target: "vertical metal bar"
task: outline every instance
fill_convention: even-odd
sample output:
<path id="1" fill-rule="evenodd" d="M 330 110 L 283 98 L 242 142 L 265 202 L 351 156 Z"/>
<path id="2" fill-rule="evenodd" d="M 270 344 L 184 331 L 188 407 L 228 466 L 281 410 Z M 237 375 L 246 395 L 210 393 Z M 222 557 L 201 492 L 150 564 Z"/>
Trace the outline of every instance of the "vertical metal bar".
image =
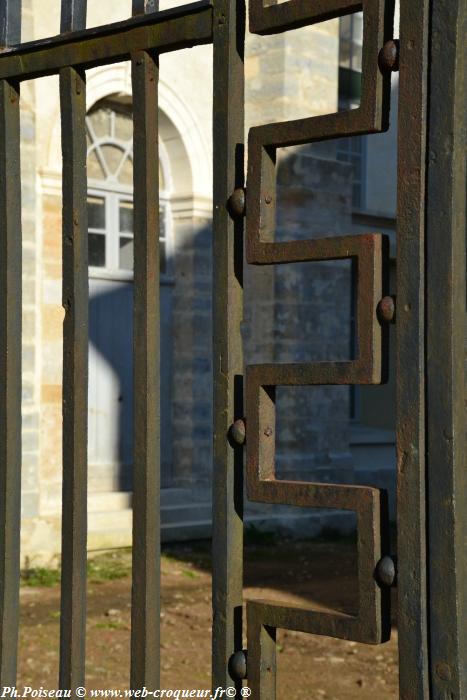
<path id="1" fill-rule="evenodd" d="M 17 84 L 2 80 L 0 84 L 0 441 L 0 687 L 16 685 L 19 609 L 21 486 L 21 338 L 22 288 L 21 281 L 22 259 L 21 218 L 20 130 L 19 88 Z M 21 3 L 4 0 L 0 4 L 0 44 L 6 45 L 20 40 L 18 29 L 21 19 Z"/>
<path id="2" fill-rule="evenodd" d="M 213 414 L 214 426 L 213 497 L 213 687 L 230 687 L 234 685 L 228 669 L 231 655 L 242 648 L 243 504 L 243 456 L 241 447 L 233 448 L 229 443 L 229 426 L 243 415 L 243 363 L 240 327 L 243 311 L 242 306 L 243 220 L 231 220 L 227 207 L 228 199 L 235 189 L 244 186 L 244 57 L 245 9 L 243 0 L 215 0 L 214 5 L 213 42 L 214 60 L 214 100 L 213 104 L 214 136 L 213 295 L 213 357 L 214 391 Z"/>
<path id="3" fill-rule="evenodd" d="M 61 17 L 60 32 L 62 33 L 84 29 L 86 28 L 87 0 L 62 0 L 61 9 Z"/>
<path id="4" fill-rule="evenodd" d="M 465 44 L 467 9 L 465 0 L 451 0 L 444 3 L 433 3 L 431 20 L 429 109 L 428 130 L 429 148 L 427 198 L 427 374 L 429 586 L 430 667 L 431 691 L 434 698 L 467 698 L 467 475 L 465 455 L 465 314 L 466 282 L 465 278 L 466 250 L 466 130 L 465 107 L 466 85 L 466 59 Z"/>
<path id="5" fill-rule="evenodd" d="M 63 304 L 65 311 L 63 330 L 63 474 L 62 501 L 62 553 L 59 687 L 73 690 L 84 685 L 85 672 L 86 597 L 87 539 L 87 430 L 88 370 L 88 257 L 86 161 L 87 153 L 85 124 L 86 108 L 86 86 L 85 73 L 68 66 L 60 71 L 60 87 L 63 171 L 62 253 L 63 261 Z M 61 32 L 85 28 L 87 3 L 82 0 L 62 1 Z"/>
<path id="6" fill-rule="evenodd" d="M 400 697 L 406 700 L 425 699 L 429 697 L 428 673 L 426 590 L 425 425 L 425 248 L 425 182 L 429 0 L 400 0 L 400 58 L 398 158 L 397 269 L 397 439 L 398 479 L 397 494 L 398 554 L 398 610 Z"/>
<path id="7" fill-rule="evenodd" d="M 159 9 L 159 0 L 132 0 L 132 12 L 133 16 L 140 14 L 145 14 L 155 12 Z"/>
<path id="8" fill-rule="evenodd" d="M 134 180 L 134 468 L 133 503 L 132 613 L 131 652 L 131 688 L 137 690 L 144 686 L 151 691 L 158 689 L 160 680 L 160 420 L 160 343 L 159 240 L 159 165 L 158 140 L 158 58 L 143 50 L 132 55 Z"/>
<path id="9" fill-rule="evenodd" d="M 277 655 L 276 640 L 277 630 L 261 623 L 260 612 L 253 602 L 247 604 L 248 660 L 248 686 L 251 690 L 253 700 L 276 700 L 277 670 Z"/>
<path id="10" fill-rule="evenodd" d="M 0 0 L 0 46 L 2 47 L 15 45 L 20 43 L 21 39 L 21 10 L 22 4 L 21 0 Z"/>

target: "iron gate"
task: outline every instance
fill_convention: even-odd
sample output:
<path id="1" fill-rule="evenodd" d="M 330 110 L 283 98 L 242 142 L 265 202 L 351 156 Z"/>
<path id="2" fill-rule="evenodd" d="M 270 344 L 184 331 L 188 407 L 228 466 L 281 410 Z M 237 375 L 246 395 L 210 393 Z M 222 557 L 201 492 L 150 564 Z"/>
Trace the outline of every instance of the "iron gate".
<path id="1" fill-rule="evenodd" d="M 275 698 L 275 630 L 284 628 L 377 644 L 390 635 L 389 587 L 395 584 L 396 565 L 389 549 L 385 493 L 373 488 L 283 481 L 274 478 L 275 386 L 379 383 L 386 379 L 388 322 L 395 320 L 395 300 L 387 296 L 387 240 L 378 234 L 286 242 L 274 242 L 276 148 L 344 136 L 376 133 L 388 129 L 391 70 L 400 70 L 398 181 L 397 342 L 398 558 L 397 571 L 401 698 L 460 700 L 467 697 L 466 488 L 464 457 L 465 176 L 465 62 L 462 39 L 465 34 L 465 0 L 401 0 L 400 44 L 393 40 L 393 0 L 290 0 L 281 3 L 250 0 L 249 30 L 260 35 L 281 32 L 364 10 L 362 102 L 357 110 L 256 127 L 249 134 L 247 183 L 244 189 L 244 116 L 243 67 L 245 9 L 242 0 L 205 0 L 158 13 L 156 0 L 133 0 L 133 19 L 86 30 L 86 0 L 62 0 L 61 35 L 43 40 L 20 44 L 21 0 L 0 1 L 0 235 L 1 294 L 0 299 L 0 686 L 15 686 L 19 605 L 19 565 L 21 430 L 21 244 L 19 86 L 23 80 L 59 73 L 62 123 L 63 181 L 63 302 L 64 310 L 62 588 L 61 607 L 60 688 L 84 686 L 86 598 L 87 410 L 88 293 L 85 118 L 86 68 L 131 58 L 134 109 L 134 181 L 135 233 L 134 311 L 135 421 L 131 687 L 159 687 L 159 583 L 160 579 L 159 468 L 159 318 L 157 94 L 159 54 L 199 44 L 214 44 L 214 331 L 213 686 L 240 686 L 245 676 L 256 700 Z M 248 651 L 242 651 L 243 442 L 246 448 L 246 482 L 249 499 L 270 503 L 345 509 L 357 513 L 360 610 L 355 618 L 252 600 L 247 606 Z M 255 266 L 350 258 L 358 262 L 358 357 L 354 361 L 248 366 L 244 375 L 241 343 L 243 242 L 244 219 L 246 223 L 246 262 Z"/>

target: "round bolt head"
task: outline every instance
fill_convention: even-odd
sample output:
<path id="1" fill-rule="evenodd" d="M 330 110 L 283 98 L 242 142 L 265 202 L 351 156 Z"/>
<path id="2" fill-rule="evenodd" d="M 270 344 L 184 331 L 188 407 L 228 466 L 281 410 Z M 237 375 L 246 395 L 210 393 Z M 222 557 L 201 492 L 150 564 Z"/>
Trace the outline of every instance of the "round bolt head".
<path id="1" fill-rule="evenodd" d="M 236 652 L 230 657 L 229 664 L 229 672 L 233 680 L 241 680 L 247 678 L 247 654 L 246 650 L 241 650 Z"/>
<path id="2" fill-rule="evenodd" d="M 244 420 L 238 418 L 232 425 L 230 429 L 230 435 L 232 440 L 238 445 L 242 445 L 245 443 L 246 435 L 246 428 Z"/>
<path id="3" fill-rule="evenodd" d="M 385 43 L 379 54 L 379 63 L 380 69 L 384 72 L 395 72 L 399 70 L 399 40 L 390 40 Z"/>
<path id="4" fill-rule="evenodd" d="M 242 188 L 236 188 L 228 200 L 228 206 L 230 214 L 235 218 L 240 218 L 245 216 L 245 190 Z"/>
<path id="5" fill-rule="evenodd" d="M 395 322 L 395 318 L 396 310 L 395 301 L 394 297 L 390 296 L 386 296 L 381 299 L 378 305 L 377 313 L 380 321 L 386 323 L 391 323 Z"/>
<path id="6" fill-rule="evenodd" d="M 444 681 L 450 681 L 451 679 L 451 671 L 450 667 L 447 663 L 443 662 L 436 664 L 436 672 L 439 678 Z"/>
<path id="7" fill-rule="evenodd" d="M 391 587 L 394 585 L 396 578 L 396 568 L 394 559 L 390 556 L 385 556 L 377 563 L 375 574 L 376 574 L 376 578 L 379 584 L 386 587 Z"/>

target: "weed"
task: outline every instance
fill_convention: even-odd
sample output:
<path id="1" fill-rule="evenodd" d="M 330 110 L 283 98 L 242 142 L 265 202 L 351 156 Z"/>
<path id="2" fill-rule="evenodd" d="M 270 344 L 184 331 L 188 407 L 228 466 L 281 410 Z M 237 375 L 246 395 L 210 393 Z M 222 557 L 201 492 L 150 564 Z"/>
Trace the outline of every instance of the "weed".
<path id="1" fill-rule="evenodd" d="M 120 560 L 102 556 L 102 558 L 90 560 L 87 567 L 88 579 L 92 583 L 102 583 L 106 581 L 118 580 L 127 577 L 131 572 L 131 566 Z"/>
<path id="2" fill-rule="evenodd" d="M 61 575 L 60 570 L 56 569 L 51 569 L 44 567 L 36 567 L 32 568 L 27 568 L 21 572 L 21 585 L 28 587 L 51 587 L 60 583 Z"/>
<path id="3" fill-rule="evenodd" d="M 126 625 L 124 622 L 120 621 L 109 621 L 107 622 L 98 623 L 95 625 L 95 629 L 108 630 L 126 629 Z"/>
<path id="4" fill-rule="evenodd" d="M 193 579 L 198 577 L 198 574 L 191 570 L 183 570 L 182 572 L 185 577 Z"/>

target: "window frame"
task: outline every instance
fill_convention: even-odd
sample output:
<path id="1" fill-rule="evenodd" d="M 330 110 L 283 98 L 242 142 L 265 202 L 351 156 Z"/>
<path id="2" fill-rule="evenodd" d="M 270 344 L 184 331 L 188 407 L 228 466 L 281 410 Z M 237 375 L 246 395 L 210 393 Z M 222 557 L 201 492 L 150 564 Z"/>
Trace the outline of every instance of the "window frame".
<path id="1" fill-rule="evenodd" d="M 89 119 L 90 109 L 86 118 L 86 122 L 89 138 L 87 157 L 95 150 L 106 179 L 99 180 L 88 177 L 87 186 L 87 196 L 104 199 L 105 215 L 105 228 L 97 230 L 88 228 L 88 233 L 104 233 L 105 239 L 105 266 L 88 266 L 88 274 L 91 279 L 102 279 L 129 282 L 133 281 L 134 276 L 133 271 L 121 269 L 119 265 L 120 241 L 121 234 L 119 216 L 120 201 L 133 203 L 133 187 L 119 182 L 116 176 L 110 174 L 105 164 L 100 157 L 99 147 L 106 146 L 113 146 L 122 151 L 122 160 L 116 174 L 117 176 L 126 158 L 133 160 L 133 144 L 132 139 L 126 142 L 109 135 L 105 137 L 97 137 Z M 164 226 L 164 236 L 159 236 L 159 241 L 164 243 L 166 270 L 160 273 L 161 283 L 173 284 L 173 226 L 170 203 L 171 187 L 171 181 L 168 155 L 163 143 L 159 142 L 159 163 L 161 174 L 161 179 L 165 187 L 159 191 L 159 209 L 163 210 Z M 108 109 L 115 113 L 114 107 L 104 102 L 97 108 Z"/>

